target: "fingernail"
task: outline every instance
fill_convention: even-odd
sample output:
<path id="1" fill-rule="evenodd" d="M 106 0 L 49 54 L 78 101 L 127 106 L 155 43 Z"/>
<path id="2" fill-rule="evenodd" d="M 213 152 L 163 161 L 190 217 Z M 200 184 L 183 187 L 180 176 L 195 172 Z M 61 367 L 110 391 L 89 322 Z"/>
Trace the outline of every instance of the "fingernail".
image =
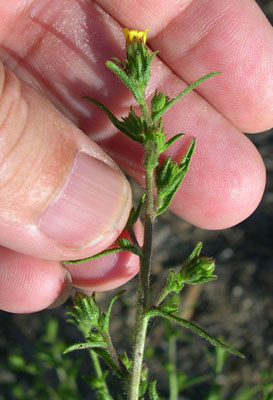
<path id="1" fill-rule="evenodd" d="M 63 268 L 64 278 L 64 283 L 62 289 L 60 293 L 56 299 L 47 309 L 51 309 L 56 308 L 64 304 L 70 295 L 72 288 L 72 279 L 70 274 L 67 270 Z"/>
<path id="2" fill-rule="evenodd" d="M 104 237 L 110 232 L 120 219 L 127 208 L 127 203 L 130 197 L 129 187 L 126 179 L 121 172 L 110 167 L 104 163 L 82 152 L 77 155 L 74 166 L 66 184 L 61 193 L 42 215 L 39 225 L 40 230 L 49 237 L 57 242 L 71 248 L 79 248 L 90 246 Z"/>

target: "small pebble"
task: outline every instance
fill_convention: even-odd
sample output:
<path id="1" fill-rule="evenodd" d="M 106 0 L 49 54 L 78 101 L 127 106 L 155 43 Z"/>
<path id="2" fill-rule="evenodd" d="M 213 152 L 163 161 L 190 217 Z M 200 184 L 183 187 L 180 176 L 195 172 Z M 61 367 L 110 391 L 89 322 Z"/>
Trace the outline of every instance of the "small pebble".
<path id="1" fill-rule="evenodd" d="M 232 295 L 235 297 L 239 297 L 243 295 L 244 291 L 242 287 L 240 286 L 235 286 L 232 291 Z"/>

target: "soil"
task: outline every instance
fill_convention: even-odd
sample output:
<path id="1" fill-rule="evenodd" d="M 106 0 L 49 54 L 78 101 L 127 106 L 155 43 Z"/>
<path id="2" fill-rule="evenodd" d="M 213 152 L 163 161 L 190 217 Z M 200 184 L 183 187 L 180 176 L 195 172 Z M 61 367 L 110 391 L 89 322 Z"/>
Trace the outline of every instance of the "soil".
<path id="1" fill-rule="evenodd" d="M 246 355 L 246 361 L 232 356 L 228 358 L 223 372 L 217 379 L 223 390 L 218 400 L 234 400 L 239 390 L 264 383 L 264 374 L 273 370 L 273 220 L 273 141 L 272 130 L 261 134 L 249 136 L 261 153 L 267 169 L 267 186 L 261 203 L 257 209 L 247 220 L 232 228 L 220 231 L 207 231 L 192 226 L 169 213 L 164 214 L 157 226 L 157 233 L 155 237 L 155 275 L 181 263 L 200 239 L 204 243 L 205 254 L 214 256 L 216 260 L 218 280 L 204 286 L 195 304 L 193 319 L 215 336 L 220 336 Z M 62 335 L 69 344 L 79 339 L 71 326 L 65 322 L 65 307 L 56 310 L 46 311 L 29 315 L 16 315 L 0 312 L 0 365 L 8 365 L 8 357 L 13 348 L 20 346 L 26 357 L 32 353 L 32 344 L 41 337 L 45 323 L 52 316 L 57 316 L 60 321 Z M 204 341 L 198 338 L 193 339 L 183 334 L 177 339 L 177 368 L 191 377 L 208 373 L 210 369 L 208 358 L 204 351 Z M 167 383 L 164 378 L 162 365 L 166 362 L 164 354 L 166 344 L 163 339 L 165 326 L 159 324 L 151 328 L 149 335 L 149 345 L 153 344 L 157 362 L 149 363 L 151 377 L 159 379 L 161 392 L 167 397 Z M 113 317 L 113 336 L 120 339 L 126 349 L 124 335 L 130 337 L 131 314 L 126 314 L 124 308 L 133 301 L 134 280 L 128 286 L 128 297 L 114 308 L 117 318 Z M 0 400 L 16 399 L 8 388 L 7 383 L 13 384 L 23 377 L 12 370 L 8 370 L 0 367 L 0 395 Z M 185 391 L 181 399 L 199 400 L 204 399 L 209 389 L 210 381 L 198 385 Z M 273 21 L 273 0 L 260 0 L 259 3 L 270 20 Z M 86 388 L 83 384 L 81 399 L 87 399 Z M 100 295 L 103 302 L 107 302 L 109 294 Z M 252 399 L 264 399 L 260 394 L 253 394 Z M 24 386 L 29 385 L 27 377 L 24 377 Z M 122 315 L 126 315 L 127 321 L 123 321 Z M 208 353 L 212 354 L 211 346 Z"/>

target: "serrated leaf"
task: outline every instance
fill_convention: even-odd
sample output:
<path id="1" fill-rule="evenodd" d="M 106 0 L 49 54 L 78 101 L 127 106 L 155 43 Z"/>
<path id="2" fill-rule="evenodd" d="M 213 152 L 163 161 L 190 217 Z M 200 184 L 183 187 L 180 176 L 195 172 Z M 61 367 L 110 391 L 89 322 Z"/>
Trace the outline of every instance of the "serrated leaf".
<path id="1" fill-rule="evenodd" d="M 66 348 L 63 352 L 63 354 L 66 354 L 73 351 L 78 350 L 90 349 L 101 348 L 106 348 L 106 344 L 103 342 L 86 342 L 82 343 L 77 343 L 70 346 Z"/>
<path id="2" fill-rule="evenodd" d="M 217 72 L 213 72 L 206 75 L 197 80 L 192 84 L 190 85 L 177 96 L 173 99 L 167 102 L 167 103 L 162 110 L 158 112 L 153 116 L 152 120 L 155 122 L 179 100 L 206 80 L 220 73 L 218 70 Z"/>
<path id="3" fill-rule="evenodd" d="M 148 317 L 160 316 L 180 325 L 187 329 L 191 330 L 197 334 L 201 337 L 207 340 L 213 345 L 217 347 L 220 347 L 228 352 L 237 356 L 241 358 L 246 358 L 243 354 L 229 346 L 218 340 L 214 338 L 205 331 L 202 328 L 195 324 L 187 320 L 186 320 L 165 312 L 159 308 L 154 308 L 148 312 Z"/>
<path id="4" fill-rule="evenodd" d="M 158 382 L 154 381 L 149 384 L 149 399 L 152 400 L 160 400 L 156 389 L 156 383 Z"/>

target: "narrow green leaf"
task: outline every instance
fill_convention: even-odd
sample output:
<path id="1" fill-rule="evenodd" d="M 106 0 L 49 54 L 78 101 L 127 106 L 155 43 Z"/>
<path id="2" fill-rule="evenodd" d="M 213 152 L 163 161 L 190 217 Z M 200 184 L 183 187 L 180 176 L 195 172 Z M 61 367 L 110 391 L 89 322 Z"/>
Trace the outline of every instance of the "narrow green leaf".
<path id="1" fill-rule="evenodd" d="M 163 147 L 162 148 L 160 152 L 161 153 L 162 153 L 168 148 L 176 141 L 180 138 L 184 136 L 184 134 L 180 133 L 182 134 L 178 134 L 173 137 L 167 141 Z"/>
<path id="2" fill-rule="evenodd" d="M 124 250 L 121 248 L 110 248 L 92 256 L 85 258 L 77 260 L 66 260 L 60 261 L 64 264 L 78 264 L 93 260 L 110 254 L 117 253 Z"/>
<path id="3" fill-rule="evenodd" d="M 152 400 L 160 400 L 158 394 L 157 395 L 156 384 L 158 382 L 154 381 L 149 384 L 149 399 Z"/>
<path id="4" fill-rule="evenodd" d="M 201 252 L 203 246 L 202 242 L 198 242 L 194 249 L 190 255 L 186 260 L 184 263 L 182 268 L 187 268 L 192 262 L 194 260 L 198 258 Z"/>
<path id="5" fill-rule="evenodd" d="M 127 224 L 127 226 L 133 226 L 136 222 L 140 214 L 142 206 L 143 206 L 146 196 L 145 192 L 141 197 L 138 204 L 136 209 L 133 207 L 131 210 L 129 218 Z"/>
<path id="6" fill-rule="evenodd" d="M 115 363 L 114 361 L 107 351 L 103 348 L 93 348 L 93 352 L 94 350 L 109 366 L 115 373 L 123 379 L 125 378 L 122 372 L 119 368 Z"/>
<path id="7" fill-rule="evenodd" d="M 132 139 L 141 143 L 142 143 L 143 139 L 141 135 L 142 132 L 139 132 L 139 124 L 138 122 L 138 127 L 135 127 L 135 132 L 130 125 L 130 122 L 132 126 L 132 120 L 133 116 L 137 117 L 138 118 L 131 108 L 129 115 L 128 117 L 123 118 L 123 122 L 116 118 L 109 109 L 97 100 L 89 96 L 83 96 L 84 99 L 86 99 L 91 102 L 98 106 L 108 117 L 115 127 L 124 133 Z"/>
<path id="8" fill-rule="evenodd" d="M 209 334 L 197 325 L 189 321 L 173 315 L 165 312 L 158 308 L 155 308 L 148 312 L 148 317 L 160 316 L 178 324 L 194 332 L 203 338 L 209 341 L 212 345 L 220 347 L 229 352 L 241 358 L 246 358 L 243 354 L 227 345 L 209 335 Z"/>
<path id="9" fill-rule="evenodd" d="M 131 92 L 133 96 L 134 96 L 138 103 L 140 103 L 142 102 L 142 98 L 141 94 L 130 78 L 128 76 L 124 70 L 123 70 L 117 65 L 113 62 L 111 61 L 107 61 L 106 64 L 106 66 L 114 72 L 122 81 L 128 88 Z"/>
<path id="10" fill-rule="evenodd" d="M 182 168 L 185 173 L 186 173 L 188 169 L 194 152 L 196 144 L 196 140 L 197 139 L 193 138 L 187 150 L 185 155 L 183 157 L 179 164 L 180 168 Z"/>
<path id="11" fill-rule="evenodd" d="M 125 69 L 125 67 L 123 63 L 116 57 L 112 57 L 113 60 L 123 69 Z"/>
<path id="12" fill-rule="evenodd" d="M 83 343 L 77 343 L 70 346 L 66 348 L 63 352 L 63 354 L 66 354 L 73 351 L 78 350 L 90 349 L 101 348 L 106 348 L 106 344 L 103 342 L 87 342 Z"/>
<path id="13" fill-rule="evenodd" d="M 104 324 L 102 328 L 104 331 L 108 331 L 109 328 L 110 316 L 112 309 L 113 306 L 116 300 L 126 292 L 126 290 L 121 290 L 123 291 L 118 292 L 112 299 L 108 308 L 104 322 Z"/>
<path id="14" fill-rule="evenodd" d="M 194 89 L 199 85 L 209 78 L 221 73 L 222 72 L 216 71 L 218 72 L 213 72 L 206 75 L 197 80 L 192 84 L 190 85 L 183 91 L 177 96 L 166 104 L 164 108 L 153 117 L 153 122 L 155 122 L 167 111 L 179 100 L 183 97 L 188 93 Z"/>
<path id="15" fill-rule="evenodd" d="M 145 120 L 140 116 L 137 115 L 131 106 L 127 116 L 122 117 L 122 121 L 116 118 L 114 114 L 105 106 L 97 100 L 91 97 L 87 96 L 82 97 L 93 103 L 99 107 L 108 117 L 115 127 L 124 133 L 128 136 L 133 140 L 138 142 L 142 145 L 145 141 L 145 132 L 147 128 Z"/>
<path id="16" fill-rule="evenodd" d="M 205 374 L 207 375 L 202 375 L 190 378 L 186 377 L 184 379 L 180 380 L 179 381 L 179 376 L 178 374 L 178 378 L 179 390 L 181 391 L 193 386 L 204 382 L 208 382 L 211 378 L 211 375 L 209 374 Z"/>

